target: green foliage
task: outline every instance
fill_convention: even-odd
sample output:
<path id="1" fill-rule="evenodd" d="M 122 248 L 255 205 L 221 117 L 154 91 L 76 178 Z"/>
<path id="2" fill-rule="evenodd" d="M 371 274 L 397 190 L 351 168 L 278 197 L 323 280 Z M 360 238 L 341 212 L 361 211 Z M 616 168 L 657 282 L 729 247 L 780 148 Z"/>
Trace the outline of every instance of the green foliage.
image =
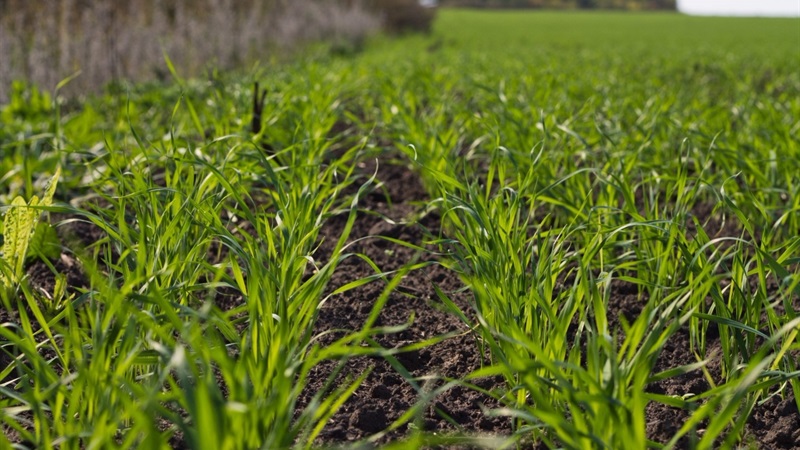
<path id="1" fill-rule="evenodd" d="M 485 414 L 508 416 L 514 421 L 510 435 L 474 442 L 489 448 L 537 443 L 553 448 L 656 448 L 686 442 L 693 448 L 734 447 L 747 441 L 747 417 L 769 395 L 800 398 L 797 365 L 800 226 L 800 149 L 795 118 L 800 116 L 800 57 L 785 36 L 797 27 L 794 21 L 731 20 L 659 14 L 494 13 L 442 10 L 430 36 L 376 41 L 353 58 L 308 55 L 289 64 L 244 73 L 210 73 L 207 79 L 182 79 L 173 66 L 174 85 L 138 85 L 75 105 L 54 123 L 44 94 L 28 115 L 22 100 L 0 114 L 1 192 L 8 197 L 3 224 L 3 281 L 17 288 L 2 299 L 14 317 L 0 326 L 0 425 L 37 448 L 168 448 L 179 435 L 194 448 L 312 448 L 328 421 L 357 390 L 368 373 L 347 378 L 342 372 L 350 357 L 384 357 L 415 386 L 419 384 L 392 355 L 404 349 L 382 349 L 377 337 L 404 328 L 379 326 L 381 310 L 406 275 L 436 263 L 460 275 L 469 298 L 466 305 L 437 285 L 435 302 L 461 319 L 489 359 L 484 367 L 428 391 L 391 428 L 413 430 L 409 441 L 390 443 L 390 449 L 454 444 L 460 436 L 432 435 L 413 423 L 438 395 L 455 386 L 482 391 L 501 406 Z M 386 155 L 404 161 L 419 174 L 432 199 L 425 208 L 442 219 L 443 230 L 424 243 L 436 251 L 389 274 L 351 246 L 361 201 L 377 184 L 358 170 L 364 160 Z M 362 328 L 314 337 L 314 327 L 327 299 L 374 281 L 386 283 Z M 56 257 L 55 228 L 91 230 L 64 243 L 63 259 L 76 262 L 71 273 L 56 273 L 52 294 L 23 281 L 25 257 Z M 648 409 L 665 405 L 684 410 L 688 417 L 668 443 L 649 442 L 645 429 Z M 655 393 L 653 384 L 700 371 L 709 385 L 703 392 Z M 333 274 L 351 257 L 367 262 L 375 274 L 332 287 Z M 661 356 L 677 334 L 689 336 L 689 362 L 663 367 Z M 337 369 L 304 405 L 299 400 L 321 366 Z M 257 134 L 252 132 L 252 85 L 266 86 Z M 56 173 L 41 200 L 36 200 L 34 174 Z M 333 242 L 319 242 L 323 225 L 342 230 Z M 42 209 L 59 212 L 59 223 L 37 222 Z M 490 390 L 481 387 L 486 376 L 499 376 L 504 385 Z M 617 314 L 620 288 L 625 288 L 626 314 Z M 56 183 L 67 201 L 51 206 Z M 417 350 L 445 337 L 410 344 Z"/>
<path id="2" fill-rule="evenodd" d="M 41 120 L 50 118 L 52 114 L 52 101 L 50 95 L 33 86 L 29 86 L 25 82 L 17 80 L 12 83 L 8 102 L 0 110 L 0 121 L 7 123 L 17 120 L 21 120 L 27 122 L 36 122 Z"/>
<path id="3" fill-rule="evenodd" d="M 800 103 L 783 91 L 754 88 L 768 66 L 771 80 L 797 93 L 800 83 L 790 66 L 800 61 L 787 47 L 778 45 L 756 65 L 752 63 L 759 46 L 732 38 L 736 20 L 704 19 L 702 30 L 697 19 L 666 15 L 578 14 L 570 15 L 451 11 L 437 24 L 450 41 L 405 49 L 400 68 L 386 69 L 370 110 L 381 129 L 420 173 L 443 216 L 446 230 L 433 241 L 451 254 L 450 266 L 459 272 L 475 299 L 470 311 L 458 308 L 442 290 L 438 299 L 479 335 L 479 341 L 492 354 L 492 363 L 469 378 L 502 375 L 508 387 L 493 394 L 505 407 L 495 413 L 514 417 L 519 440 L 535 439 L 555 448 L 646 448 L 646 406 L 654 402 L 685 408 L 692 417 L 672 442 L 684 436 L 701 448 L 741 441 L 752 406 L 773 392 L 792 395 L 778 378 L 796 379 L 795 363 L 781 349 L 797 347 L 791 289 L 798 279 L 797 266 L 790 263 L 798 229 L 780 207 L 797 192 L 797 144 L 784 111 L 800 111 Z M 644 394 L 652 382 L 703 369 L 714 387 L 707 393 L 682 397 Z M 656 362 L 665 344 L 682 327 L 688 328 L 697 362 L 655 373 Z M 608 313 L 620 284 L 632 285 L 640 312 L 632 323 Z M 778 43 L 790 21 L 777 20 L 758 29 L 757 34 Z M 712 325 L 720 331 L 720 356 L 707 347 L 706 337 Z M 399 71 L 408 74 L 399 88 L 391 77 Z M 766 289 L 767 279 L 784 286 L 778 291 Z M 749 120 L 731 123 L 730 110 Z M 721 368 L 713 375 L 705 368 L 713 361 Z M 502 34 L 481 34 L 485 29 L 504 29 Z M 719 223 L 736 222 L 736 232 Z M 711 423 L 698 438 L 702 421 Z M 777 158 L 776 147 L 790 159 Z M 686 89 L 672 89 L 677 81 Z"/>
<path id="4" fill-rule="evenodd" d="M 2 258 L 4 263 L 10 270 L 10 274 L 1 276 L 0 281 L 5 285 L 15 285 L 20 282 L 24 274 L 24 264 L 29 248 L 33 242 L 35 253 L 44 255 L 53 251 L 45 247 L 47 241 L 53 242 L 52 230 L 47 227 L 39 227 L 39 218 L 42 213 L 40 207 L 48 207 L 52 205 L 52 201 L 60 173 L 60 168 L 57 168 L 55 173 L 49 181 L 41 201 L 37 196 L 33 196 L 27 204 L 22 197 L 16 197 L 6 212 L 3 223 L 3 237 Z"/>
<path id="5" fill-rule="evenodd" d="M 33 232 L 28 248 L 28 258 L 36 258 L 55 259 L 59 257 L 61 253 L 61 242 L 55 229 L 51 223 L 41 221 L 36 224 L 36 228 Z"/>

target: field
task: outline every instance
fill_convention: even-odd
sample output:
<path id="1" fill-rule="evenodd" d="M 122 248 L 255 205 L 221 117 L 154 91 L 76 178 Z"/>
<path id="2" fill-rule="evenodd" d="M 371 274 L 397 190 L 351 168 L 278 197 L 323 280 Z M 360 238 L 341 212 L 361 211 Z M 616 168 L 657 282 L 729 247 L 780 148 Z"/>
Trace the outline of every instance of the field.
<path id="1" fill-rule="evenodd" d="M 166 60 L 170 83 L 109 86 L 103 95 L 73 100 L 20 83 L 0 112 L 0 202 L 3 214 L 0 296 L 0 448 L 339 448 L 737 448 L 800 449 L 800 101 L 800 25 L 797 20 L 697 18 L 661 13 L 478 12 L 444 9 L 431 35 L 373 39 L 360 54 L 316 45 L 289 63 L 184 80 Z"/>

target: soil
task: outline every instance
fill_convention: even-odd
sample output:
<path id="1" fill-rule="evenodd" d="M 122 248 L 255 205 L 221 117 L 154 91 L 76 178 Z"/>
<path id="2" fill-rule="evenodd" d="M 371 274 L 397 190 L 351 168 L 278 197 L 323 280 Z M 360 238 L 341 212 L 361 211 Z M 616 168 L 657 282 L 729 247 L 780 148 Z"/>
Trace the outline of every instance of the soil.
<path id="1" fill-rule="evenodd" d="M 384 185 L 360 199 L 358 219 L 351 234 L 349 252 L 365 254 L 383 271 L 395 270 L 412 261 L 431 263 L 406 275 L 398 288 L 390 294 L 375 326 L 408 325 L 402 331 L 377 335 L 376 340 L 385 349 L 394 349 L 445 334 L 449 337 L 424 348 L 395 354 L 396 361 L 417 381 L 412 382 L 383 357 L 354 357 L 347 360 L 338 378 L 354 377 L 370 371 L 364 382 L 325 426 L 318 440 L 322 446 L 339 446 L 375 436 L 372 443 L 379 444 L 406 438 L 413 427 L 442 434 L 456 433 L 470 435 L 509 435 L 512 431 L 511 419 L 487 416 L 484 411 L 501 405 L 491 396 L 458 386 L 430 395 L 450 379 L 459 379 L 488 361 L 488 354 L 481 351 L 478 340 L 465 323 L 442 308 L 433 286 L 438 286 L 468 315 L 471 298 L 456 273 L 438 264 L 435 253 L 417 251 L 376 236 L 385 236 L 425 247 L 429 236 L 439 236 L 440 219 L 435 212 L 428 212 L 427 194 L 416 176 L 405 167 L 381 163 L 378 178 Z M 775 396 L 756 406 L 747 422 L 746 439 L 762 449 L 800 449 L 800 414 L 792 397 Z M 322 344 L 329 343 L 344 334 L 335 330 L 361 330 L 387 283 L 379 280 L 330 298 L 320 309 L 314 332 Z M 669 441 L 689 415 L 683 410 L 651 402 L 646 411 L 648 439 L 662 443 Z M 608 315 L 612 326 L 619 326 L 621 316 L 630 322 L 640 313 L 646 300 L 635 285 L 615 281 L 611 286 Z M 690 350 L 688 329 L 681 329 L 666 344 L 657 361 L 655 372 L 697 361 Z M 681 395 L 709 390 L 710 384 L 703 372 L 698 370 L 681 376 L 650 384 L 648 392 Z M 331 282 L 330 290 L 375 272 L 362 258 L 352 257 L 341 263 Z M 348 219 L 343 215 L 330 218 L 321 230 L 321 243 L 314 258 L 323 262 L 329 254 Z M 297 407 L 304 408 L 337 366 L 331 362 L 316 367 Z M 702 220 L 710 219 L 716 236 L 740 236 L 740 228 L 732 221 L 724 222 L 704 215 L 710 214 L 710 208 L 694 212 Z M 33 287 L 52 288 L 52 275 L 44 263 L 35 263 L 28 270 Z M 431 397 L 412 423 L 377 436 L 425 397 Z M 68 272 L 71 284 L 80 285 L 82 281 L 69 255 L 62 255 L 55 268 Z M 234 293 L 223 293 L 218 298 L 219 306 L 227 310 L 243 300 Z M 505 386 L 500 378 L 486 378 L 474 383 L 487 391 Z M 709 349 L 719 348 L 718 336 L 710 326 L 708 335 Z M 708 369 L 713 380 L 719 381 L 719 361 L 713 362 Z M 15 317 L 9 311 L 0 310 L 0 323 L 14 322 Z M 0 367 L 8 363 L 8 356 L 0 350 Z M 375 166 L 366 162 L 362 170 L 371 175 Z M 687 449 L 692 443 L 683 438 L 678 447 Z M 183 446 L 179 435 L 171 442 L 177 447 Z M 466 448 L 470 445 L 449 445 L 441 448 Z M 94 240 L 92 230 L 79 231 Z"/>
<path id="2" fill-rule="evenodd" d="M 427 236 L 439 234 L 439 217 L 433 213 L 425 214 L 427 194 L 417 178 L 408 170 L 399 166 L 381 165 L 378 177 L 385 185 L 359 201 L 361 212 L 351 235 L 351 241 L 368 236 L 377 237 L 358 241 L 347 252 L 366 254 L 382 271 L 393 271 L 414 260 L 433 264 L 406 275 L 399 287 L 389 297 L 374 326 L 395 326 L 414 321 L 401 332 L 378 336 L 377 341 L 383 348 L 393 349 L 449 333 L 455 336 L 419 350 L 397 354 L 397 361 L 415 378 L 424 377 L 428 380 L 413 385 L 384 359 L 366 357 L 350 358 L 341 376 L 358 376 L 366 370 L 372 370 L 363 384 L 333 417 L 320 436 L 320 443 L 332 444 L 364 439 L 387 428 L 423 396 L 444 384 L 443 379 L 462 377 L 488 361 L 488 354 L 482 354 L 467 325 L 455 316 L 441 310 L 433 285 L 439 286 L 463 311 L 469 311 L 469 295 L 461 290 L 463 286 L 456 273 L 437 264 L 435 256 L 392 243 L 377 236 L 384 236 L 423 246 Z M 437 395 L 417 419 L 415 426 L 426 431 L 444 432 L 508 434 L 512 428 L 509 418 L 487 418 L 482 409 L 501 406 L 493 398 L 462 387 L 455 387 Z M 376 282 L 330 298 L 319 311 L 315 334 L 337 329 L 360 330 L 372 310 L 372 306 L 384 289 L 386 283 Z M 351 258 L 340 265 L 331 282 L 331 290 L 375 272 L 363 259 Z M 331 245 L 322 245 L 318 252 L 323 259 L 341 232 L 347 217 L 330 220 L 321 233 Z M 332 368 L 332 364 L 318 367 L 301 401 L 301 407 L 322 387 Z M 381 444 L 408 435 L 408 427 L 401 427 L 376 441 Z M 476 383 L 486 390 L 502 386 L 502 379 L 481 379 Z M 329 333 L 322 341 L 332 341 L 338 335 Z M 367 173 L 375 168 L 365 167 Z"/>
<path id="3" fill-rule="evenodd" d="M 470 311 L 470 297 L 456 273 L 438 265 L 408 274 L 398 290 L 411 294 L 393 293 L 380 316 L 381 325 L 405 324 L 412 315 L 415 319 L 411 326 L 401 333 L 383 336 L 379 341 L 384 348 L 392 348 L 423 340 L 435 334 L 459 332 L 457 336 L 415 352 L 398 355 L 398 359 L 413 376 L 438 375 L 442 377 L 458 378 L 480 367 L 489 357 L 481 354 L 476 339 L 459 319 L 441 310 L 433 286 L 438 285 L 465 312 Z M 352 358 L 342 373 L 356 376 L 371 367 L 372 371 L 363 384 L 326 426 L 320 438 L 320 443 L 334 445 L 366 438 L 383 430 L 420 398 L 420 393 L 383 359 Z M 360 201 L 360 208 L 381 214 L 403 224 L 392 226 L 374 214 L 361 214 L 350 238 L 380 234 L 423 246 L 427 234 L 439 235 L 439 218 L 431 213 L 415 221 L 414 216 L 425 210 L 427 194 L 415 176 L 403 167 L 382 165 L 378 177 L 387 185 L 387 197 L 374 193 Z M 460 387 L 440 393 L 432 406 L 425 409 L 423 420 L 424 429 L 441 433 L 492 434 L 507 435 L 512 432 L 510 419 L 490 418 L 483 413 L 484 409 L 499 406 L 496 400 Z M 755 407 L 746 426 L 746 441 L 752 441 L 761 449 L 800 449 L 800 414 L 792 396 L 781 398 L 776 396 Z M 370 313 L 372 304 L 382 291 L 383 285 L 369 284 L 357 290 L 332 298 L 321 309 L 315 332 L 336 329 L 359 330 Z M 667 443 L 690 415 L 687 411 L 651 402 L 646 411 L 647 439 L 661 443 Z M 633 322 L 646 302 L 635 285 L 614 281 L 611 286 L 608 314 L 612 325 L 620 326 L 618 316 Z M 353 250 L 366 254 L 383 270 L 392 270 L 420 256 L 413 251 L 377 238 L 359 242 Z M 697 362 L 690 349 L 688 329 L 681 329 L 667 342 L 656 364 L 655 372 Z M 647 391 L 672 395 L 697 394 L 711 388 L 702 371 L 697 370 L 684 375 L 651 384 Z M 712 207 L 701 205 L 693 214 L 700 220 L 710 237 L 741 236 L 741 227 L 734 221 L 710 216 Z M 372 273 L 372 269 L 359 259 L 340 266 L 331 283 L 340 285 Z M 317 367 L 316 380 L 308 387 L 307 396 L 321 388 L 334 365 Z M 342 229 L 335 219 L 321 231 L 335 241 Z M 504 387 L 502 379 L 485 379 L 480 386 L 487 389 Z M 719 348 L 719 336 L 709 330 L 708 349 Z M 401 429 L 385 435 L 378 443 L 403 437 L 405 430 Z M 712 361 L 708 370 L 720 381 L 719 362 Z M 690 439 L 684 438 L 678 444 L 679 449 L 690 446 Z M 428 254 L 421 259 L 436 260 Z"/>

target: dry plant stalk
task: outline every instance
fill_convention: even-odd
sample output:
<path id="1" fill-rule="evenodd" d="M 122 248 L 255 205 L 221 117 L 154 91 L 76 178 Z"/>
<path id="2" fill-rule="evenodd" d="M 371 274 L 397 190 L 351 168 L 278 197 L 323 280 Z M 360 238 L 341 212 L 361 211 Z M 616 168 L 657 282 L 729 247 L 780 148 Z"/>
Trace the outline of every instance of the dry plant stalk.
<path id="1" fill-rule="evenodd" d="M 250 61 L 269 58 L 275 53 L 305 42 L 323 39 L 347 40 L 357 43 L 380 26 L 380 19 L 357 1 L 271 0 L 137 0 L 128 2 L 71 0 L 56 0 L 45 2 L 31 2 L 23 0 L 0 0 L 0 52 L 3 62 L 0 66 L 0 103 L 7 102 L 12 81 L 23 79 L 50 91 L 59 82 L 80 70 L 81 74 L 67 86 L 67 94 L 87 93 L 118 79 L 138 81 L 165 78 L 168 74 L 163 58 L 164 51 L 183 74 L 196 75 L 209 66 L 226 69 Z"/>

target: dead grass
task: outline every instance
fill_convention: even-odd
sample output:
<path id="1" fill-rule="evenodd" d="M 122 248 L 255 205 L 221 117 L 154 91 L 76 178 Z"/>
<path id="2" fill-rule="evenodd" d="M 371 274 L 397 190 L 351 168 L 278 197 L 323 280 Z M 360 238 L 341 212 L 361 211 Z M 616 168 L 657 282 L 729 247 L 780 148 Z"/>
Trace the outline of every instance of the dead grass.
<path id="1" fill-rule="evenodd" d="M 358 43 L 380 26 L 380 18 L 357 1 L 335 0 L 322 1 L 306 0 L 137 0 L 126 2 L 107 0 L 54 0 L 46 2 L 30 2 L 26 0 L 0 0 L 0 55 L 4 55 L 0 70 L 0 103 L 7 101 L 12 80 L 24 79 L 50 91 L 63 79 L 79 71 L 80 75 L 68 85 L 66 93 L 83 93 L 95 90 L 113 80 L 126 79 L 138 81 L 162 78 L 168 74 L 162 52 L 166 53 L 183 75 L 197 74 L 207 67 L 230 68 L 248 61 L 267 59 L 300 43 L 324 39 Z"/>

